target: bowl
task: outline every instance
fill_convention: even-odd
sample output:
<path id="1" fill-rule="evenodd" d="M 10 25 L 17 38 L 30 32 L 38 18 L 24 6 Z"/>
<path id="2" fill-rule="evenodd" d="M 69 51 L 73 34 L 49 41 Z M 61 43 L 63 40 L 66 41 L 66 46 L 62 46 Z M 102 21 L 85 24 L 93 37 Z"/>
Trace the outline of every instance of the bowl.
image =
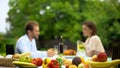
<path id="1" fill-rule="evenodd" d="M 90 67 L 91 68 L 116 68 L 117 65 L 120 64 L 120 59 L 117 59 L 115 60 L 103 62 L 99 62 L 91 61 L 88 62 Z"/>

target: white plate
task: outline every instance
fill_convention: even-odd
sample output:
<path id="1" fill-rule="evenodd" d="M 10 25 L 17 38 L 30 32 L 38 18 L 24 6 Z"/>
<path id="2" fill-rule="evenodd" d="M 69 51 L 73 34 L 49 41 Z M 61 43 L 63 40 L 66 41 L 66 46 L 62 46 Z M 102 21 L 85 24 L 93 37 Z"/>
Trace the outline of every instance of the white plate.
<path id="1" fill-rule="evenodd" d="M 77 56 L 63 56 L 64 58 L 68 59 L 72 59 Z"/>

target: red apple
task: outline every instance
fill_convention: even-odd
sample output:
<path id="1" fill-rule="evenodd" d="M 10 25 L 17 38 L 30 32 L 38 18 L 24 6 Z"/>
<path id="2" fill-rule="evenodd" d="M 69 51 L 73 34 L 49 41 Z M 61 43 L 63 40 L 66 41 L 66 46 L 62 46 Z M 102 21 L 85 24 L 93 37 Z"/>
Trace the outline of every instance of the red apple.
<path id="1" fill-rule="evenodd" d="M 107 54 L 105 52 L 102 52 L 98 53 L 97 57 L 99 62 L 103 62 L 107 61 Z"/>
<path id="2" fill-rule="evenodd" d="M 44 61 L 40 58 L 36 58 L 37 64 L 37 66 L 41 66 L 43 62 Z"/>

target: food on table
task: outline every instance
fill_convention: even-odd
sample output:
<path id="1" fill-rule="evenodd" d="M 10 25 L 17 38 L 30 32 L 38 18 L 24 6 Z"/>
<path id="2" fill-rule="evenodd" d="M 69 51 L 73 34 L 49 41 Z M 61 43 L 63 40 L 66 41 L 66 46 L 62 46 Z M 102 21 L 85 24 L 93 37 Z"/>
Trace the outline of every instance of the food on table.
<path id="1" fill-rule="evenodd" d="M 64 64 L 66 68 L 68 68 L 70 67 L 68 66 L 72 64 L 72 61 L 67 59 L 62 63 Z"/>
<path id="2" fill-rule="evenodd" d="M 21 62 L 26 62 L 30 63 L 32 59 L 31 57 L 21 57 L 17 60 Z"/>
<path id="3" fill-rule="evenodd" d="M 82 63 L 78 65 L 78 68 L 89 68 L 89 65 L 87 64 Z"/>
<path id="4" fill-rule="evenodd" d="M 31 63 L 35 64 L 37 66 L 41 66 L 43 62 L 44 61 L 40 58 L 33 58 L 31 61 Z"/>
<path id="5" fill-rule="evenodd" d="M 67 59 L 63 57 L 61 57 L 61 58 L 63 62 L 63 65 L 64 63 Z"/>
<path id="6" fill-rule="evenodd" d="M 93 55 L 92 57 L 92 61 L 99 62 L 103 62 L 107 61 L 107 54 L 105 52 L 101 52 L 96 55 Z"/>
<path id="7" fill-rule="evenodd" d="M 114 65 L 120 64 L 120 59 L 116 59 L 111 61 L 113 66 Z"/>
<path id="8" fill-rule="evenodd" d="M 115 60 L 103 62 L 99 62 L 89 61 L 89 64 L 91 68 L 93 67 L 96 68 L 112 68 L 111 65 L 114 68 L 116 68 L 114 66 L 117 66 L 119 63 L 120 65 L 120 59 L 115 59 Z"/>
<path id="9" fill-rule="evenodd" d="M 111 62 L 98 62 L 90 61 L 89 63 L 90 67 L 101 68 L 110 68 L 111 64 Z"/>
<path id="10" fill-rule="evenodd" d="M 77 66 L 72 64 L 72 65 L 69 66 L 69 68 L 77 68 Z"/>
<path id="11" fill-rule="evenodd" d="M 84 64 L 82 63 L 78 65 L 78 68 L 84 68 Z"/>
<path id="12" fill-rule="evenodd" d="M 22 64 L 20 65 L 32 66 L 32 65 L 35 66 L 41 66 L 43 62 L 44 61 L 40 58 L 32 58 L 30 57 L 30 53 L 25 53 L 21 54 L 14 54 L 13 58 L 16 58 L 17 56 L 18 61 L 14 62 L 12 63 L 14 64 L 19 65 Z"/>
<path id="13" fill-rule="evenodd" d="M 84 64 L 82 63 L 78 65 L 78 68 L 84 68 Z"/>
<path id="14" fill-rule="evenodd" d="M 76 55 L 76 51 L 72 49 L 67 49 L 69 50 L 64 50 L 63 55 Z"/>
<path id="15" fill-rule="evenodd" d="M 31 53 L 29 52 L 24 52 L 26 53 L 19 54 L 17 53 L 12 56 L 13 59 L 19 59 L 21 57 L 30 57 Z"/>
<path id="16" fill-rule="evenodd" d="M 12 58 L 17 59 L 19 59 L 20 58 L 20 54 L 17 53 L 13 55 Z"/>
<path id="17" fill-rule="evenodd" d="M 81 61 L 80 57 L 76 56 L 78 57 L 73 58 L 72 63 L 73 64 L 77 66 L 81 63 Z"/>
<path id="18" fill-rule="evenodd" d="M 93 61 L 97 62 L 98 60 L 97 55 L 93 55 L 92 57 L 92 61 Z"/>
<path id="19" fill-rule="evenodd" d="M 36 67 L 36 65 L 32 63 L 24 62 L 17 61 L 13 61 L 13 64 L 18 66 L 25 67 Z"/>
<path id="20" fill-rule="evenodd" d="M 107 54 L 105 52 L 102 52 L 98 53 L 97 57 L 99 62 L 103 62 L 107 61 Z"/>
<path id="21" fill-rule="evenodd" d="M 58 61 L 53 59 L 54 60 L 50 60 L 52 61 L 48 64 L 48 68 L 59 68 L 60 65 L 59 65 Z"/>
<path id="22" fill-rule="evenodd" d="M 57 62 L 58 61 L 60 68 L 62 67 L 63 63 L 63 59 L 60 57 L 56 58 Z"/>
<path id="23" fill-rule="evenodd" d="M 42 68 L 47 68 L 47 67 L 51 60 L 49 59 L 51 58 L 45 58 L 42 64 Z"/>
<path id="24" fill-rule="evenodd" d="M 86 62 L 82 56 L 80 56 L 81 62 L 82 63 L 86 64 Z"/>

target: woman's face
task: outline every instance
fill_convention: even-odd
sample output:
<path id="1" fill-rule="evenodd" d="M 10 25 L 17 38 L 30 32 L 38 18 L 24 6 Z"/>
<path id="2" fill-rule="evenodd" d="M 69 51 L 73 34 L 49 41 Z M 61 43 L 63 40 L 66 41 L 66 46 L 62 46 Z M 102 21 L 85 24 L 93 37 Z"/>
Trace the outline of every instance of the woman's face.
<path id="1" fill-rule="evenodd" d="M 88 26 L 84 25 L 82 27 L 82 31 L 84 36 L 91 36 L 92 35 L 92 31 Z"/>

